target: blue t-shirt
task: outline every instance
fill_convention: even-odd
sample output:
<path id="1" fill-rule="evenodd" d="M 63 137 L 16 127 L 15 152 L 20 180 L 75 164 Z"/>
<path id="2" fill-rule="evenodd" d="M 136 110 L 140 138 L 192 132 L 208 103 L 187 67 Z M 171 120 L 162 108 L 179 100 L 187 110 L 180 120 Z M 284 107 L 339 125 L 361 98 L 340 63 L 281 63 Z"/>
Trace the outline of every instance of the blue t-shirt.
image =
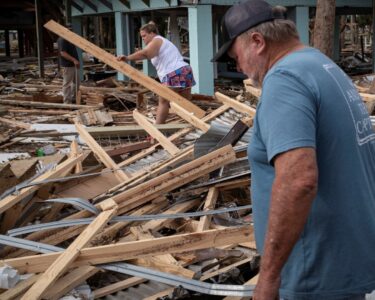
<path id="1" fill-rule="evenodd" d="M 249 147 L 249 159 L 252 172 L 252 194 L 255 234 L 258 249 L 262 254 L 267 223 L 271 190 L 275 174 L 272 160 L 276 155 L 289 150 L 302 147 L 311 147 L 316 149 L 318 170 L 318 191 L 302 234 L 282 271 L 281 296 L 288 299 L 341 299 L 347 295 L 369 292 L 375 289 L 375 136 L 367 110 L 356 89 L 346 74 L 328 58 L 314 48 L 305 48 L 288 55 L 275 64 L 267 74 L 263 83 L 263 90 L 254 122 L 254 131 Z"/>

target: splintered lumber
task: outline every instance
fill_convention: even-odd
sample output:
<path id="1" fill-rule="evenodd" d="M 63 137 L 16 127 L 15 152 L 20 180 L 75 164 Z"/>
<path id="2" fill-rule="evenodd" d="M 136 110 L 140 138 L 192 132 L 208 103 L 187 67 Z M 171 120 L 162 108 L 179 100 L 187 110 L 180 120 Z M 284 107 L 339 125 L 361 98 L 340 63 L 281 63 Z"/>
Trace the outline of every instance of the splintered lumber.
<path id="1" fill-rule="evenodd" d="M 115 202 L 119 204 L 119 214 L 122 214 L 132 208 L 134 208 L 165 193 L 175 189 L 229 163 L 235 161 L 236 157 L 235 153 L 231 145 L 228 145 L 206 155 L 198 158 L 175 169 L 134 187 L 119 194 L 112 197 Z"/>
<path id="2" fill-rule="evenodd" d="M 0 117 L 0 122 L 7 124 L 13 127 L 17 127 L 22 128 L 24 129 L 29 130 L 31 129 L 31 125 L 23 122 L 12 120 Z"/>
<path id="3" fill-rule="evenodd" d="M 133 116 L 137 123 L 147 132 L 154 138 L 158 141 L 167 152 L 173 156 L 180 152 L 180 150 L 166 137 L 156 128 L 148 121 L 146 117 L 145 117 L 140 113 L 136 110 L 133 111 Z"/>
<path id="4" fill-rule="evenodd" d="M 132 79 L 163 98 L 171 102 L 174 102 L 191 112 L 198 118 L 204 117 L 205 112 L 201 109 L 177 93 L 159 83 L 136 69 L 125 63 L 117 61 L 116 57 L 95 45 L 96 44 L 91 43 L 75 33 L 70 31 L 55 21 L 51 20 L 45 24 L 44 27 L 65 39 L 90 54 L 104 62 L 104 63 L 121 72 Z"/>
<path id="5" fill-rule="evenodd" d="M 100 213 L 95 219 L 65 251 L 59 256 L 53 262 L 44 273 L 28 291 L 28 292 L 23 295 L 22 300 L 36 299 L 40 299 L 45 291 L 53 284 L 64 271 L 68 269 L 70 264 L 79 256 L 82 248 L 87 245 L 94 235 L 103 228 L 116 212 L 117 210 L 117 205 L 112 201 L 113 208 L 107 207 L 108 209 Z"/>
<path id="6" fill-rule="evenodd" d="M 59 109 L 57 108 L 64 109 L 79 109 L 86 108 L 86 109 L 91 106 L 84 105 L 66 104 L 50 103 L 31 101 L 24 101 L 14 100 L 4 99 L 0 99 L 0 104 L 10 105 L 15 106 L 38 107 L 39 108 L 54 108 Z M 98 108 L 98 106 L 93 106 L 93 108 Z"/>
<path id="7" fill-rule="evenodd" d="M 39 275 L 34 275 L 24 280 L 19 282 L 16 286 L 8 290 L 3 293 L 1 293 L 0 298 L 3 300 L 7 300 L 18 299 L 15 297 L 19 296 L 25 292 L 32 285 L 39 279 L 42 274 L 37 274 Z"/>
<path id="8" fill-rule="evenodd" d="M 120 163 L 119 164 L 120 167 L 123 167 L 129 165 L 138 160 L 145 157 L 155 151 L 155 150 L 159 145 L 160 144 L 155 144 L 155 145 L 146 150 L 141 152 L 138 154 L 134 155 L 131 157 Z M 222 105 L 222 106 L 216 109 L 202 119 L 202 121 L 206 122 L 210 121 L 223 113 L 230 108 L 230 107 L 226 105 Z M 187 128 L 178 132 L 177 132 L 169 137 L 167 138 L 171 141 L 173 141 L 185 135 L 191 131 L 193 129 L 189 128 Z M 208 124 L 205 125 L 209 126 Z"/>
<path id="9" fill-rule="evenodd" d="M 86 154 L 81 154 L 74 158 L 70 158 L 60 164 L 54 169 L 48 171 L 32 181 L 32 183 L 42 181 L 47 179 L 56 178 L 62 174 L 66 172 L 66 170 L 70 169 L 78 163 L 78 162 L 83 160 L 87 156 L 87 152 Z M 0 203 L 0 213 L 2 213 L 26 197 L 34 192 L 39 189 L 38 185 L 34 186 L 30 186 L 21 190 L 16 194 L 5 197 Z"/>
<path id="10" fill-rule="evenodd" d="M 77 268 L 73 270 L 63 277 L 59 278 L 59 280 L 47 291 L 43 297 L 47 299 L 60 299 L 74 288 L 83 283 L 87 279 L 97 273 L 99 270 L 98 268 L 90 266 L 85 266 L 83 267 Z"/>
<path id="11" fill-rule="evenodd" d="M 70 157 L 74 157 L 78 156 L 80 152 L 77 141 L 75 140 L 73 140 L 70 147 L 71 151 L 70 153 Z M 81 172 L 83 171 L 82 164 L 81 162 L 78 162 L 75 168 L 75 169 L 74 173 L 76 174 Z"/>
<path id="12" fill-rule="evenodd" d="M 125 126 L 121 126 L 99 127 L 88 127 L 87 130 L 93 137 L 98 136 L 126 136 L 134 134 L 145 134 L 145 130 L 141 126 L 137 125 L 127 125 Z M 167 123 L 169 124 L 154 124 L 153 126 L 162 132 L 174 132 L 178 130 L 187 128 L 191 125 L 187 124 Z"/>
<path id="13" fill-rule="evenodd" d="M 218 189 L 215 187 L 211 187 L 208 192 L 203 210 L 210 210 L 214 209 L 218 195 Z M 205 230 L 207 230 L 209 227 L 211 219 L 212 216 L 202 216 L 199 222 L 197 231 L 199 232 Z"/>
<path id="14" fill-rule="evenodd" d="M 256 109 L 249 106 L 245 104 L 231 98 L 221 93 L 217 92 L 215 94 L 216 99 L 217 99 L 223 103 L 231 107 L 237 111 L 239 112 L 248 114 L 249 116 L 254 117 L 255 115 Z"/>
<path id="15" fill-rule="evenodd" d="M 261 89 L 254 86 L 253 87 L 252 80 L 250 79 L 246 79 L 243 81 L 246 91 L 252 94 L 253 95 L 258 98 L 261 96 Z"/>
<path id="16" fill-rule="evenodd" d="M 248 240 L 252 234 L 252 230 L 251 226 L 242 226 L 219 229 L 209 230 L 197 233 L 191 233 L 145 240 L 127 242 L 82 249 L 78 258 L 68 266 L 71 268 L 88 264 L 93 265 L 114 262 L 158 255 L 169 253 L 178 253 L 227 245 L 244 242 Z M 43 272 L 62 254 L 60 252 L 23 257 L 19 258 L 2 260 L 0 266 L 8 265 L 16 269 L 21 273 L 38 273 Z"/>
<path id="17" fill-rule="evenodd" d="M 96 154 L 106 167 L 112 169 L 114 173 L 114 174 L 118 179 L 121 182 L 129 179 L 129 177 L 124 171 L 120 170 L 118 166 L 111 158 L 100 146 L 95 140 L 85 129 L 81 124 L 76 123 L 75 125 L 78 132 L 83 139 L 89 146 L 92 151 Z"/>
<path id="18" fill-rule="evenodd" d="M 195 117 L 194 115 L 184 108 L 175 103 L 171 103 L 171 106 L 175 113 L 182 117 L 184 119 L 195 127 L 203 131 L 203 132 L 207 132 L 210 127 L 210 126 L 200 119 Z"/>

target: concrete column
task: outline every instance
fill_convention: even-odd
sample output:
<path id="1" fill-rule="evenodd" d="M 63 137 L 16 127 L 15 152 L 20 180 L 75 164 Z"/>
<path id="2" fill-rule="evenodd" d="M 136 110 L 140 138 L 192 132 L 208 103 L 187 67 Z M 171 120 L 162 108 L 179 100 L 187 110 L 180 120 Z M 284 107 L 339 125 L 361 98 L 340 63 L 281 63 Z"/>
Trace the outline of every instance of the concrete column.
<path id="1" fill-rule="evenodd" d="M 5 53 L 7 57 L 10 57 L 11 56 L 10 49 L 10 38 L 9 31 L 7 28 L 4 32 L 5 46 Z"/>
<path id="2" fill-rule="evenodd" d="M 151 77 L 156 77 L 157 75 L 156 69 L 155 68 L 152 64 L 150 60 L 143 60 L 143 73 Z M 141 24 L 143 25 L 147 23 L 149 21 L 147 17 L 143 16 L 141 18 Z M 145 45 L 143 41 L 142 42 L 142 48 L 146 46 Z"/>
<path id="3" fill-rule="evenodd" d="M 130 53 L 130 44 L 129 21 L 129 15 L 121 12 L 115 12 L 115 21 L 116 43 L 116 54 L 119 55 L 129 55 Z M 117 78 L 119 80 L 128 80 L 128 78 L 123 74 L 119 72 L 118 71 Z"/>
<path id="4" fill-rule="evenodd" d="M 213 56 L 213 41 L 212 18 L 212 5 L 198 5 L 197 7 L 188 7 L 189 27 L 189 37 L 190 59 L 190 64 L 193 70 L 195 79 L 197 83 L 192 90 L 193 93 L 199 93 L 209 95 L 213 95 L 214 91 L 214 80 L 213 63 L 210 61 Z"/>
<path id="5" fill-rule="evenodd" d="M 334 46 L 333 53 L 333 59 L 334 61 L 338 61 L 340 58 L 340 52 L 341 48 L 340 41 L 340 32 L 341 20 L 341 16 L 336 15 L 335 19 L 334 36 L 334 43 L 333 48 Z"/>
<path id="6" fill-rule="evenodd" d="M 72 27 L 72 31 L 81 36 L 82 36 L 82 21 L 81 17 L 72 17 L 71 20 Z M 81 82 L 83 79 L 83 65 L 82 50 L 78 47 L 76 47 L 80 64 L 80 74 L 79 74 Z"/>
<path id="7" fill-rule="evenodd" d="M 23 30 L 19 29 L 18 30 L 18 34 L 17 32 L 18 40 L 18 44 L 19 56 L 20 58 L 24 57 L 24 34 Z"/>
<path id="8" fill-rule="evenodd" d="M 36 25 L 37 41 L 38 57 L 39 75 L 42 79 L 44 76 L 44 50 L 43 35 L 43 31 L 41 13 L 41 1 L 39 0 L 35 0 L 35 7 Z"/>
<path id="9" fill-rule="evenodd" d="M 303 44 L 308 45 L 309 45 L 309 7 L 302 7 L 298 6 L 294 8 L 293 8 L 288 15 L 289 18 L 293 20 L 296 24 L 297 29 L 301 40 Z"/>

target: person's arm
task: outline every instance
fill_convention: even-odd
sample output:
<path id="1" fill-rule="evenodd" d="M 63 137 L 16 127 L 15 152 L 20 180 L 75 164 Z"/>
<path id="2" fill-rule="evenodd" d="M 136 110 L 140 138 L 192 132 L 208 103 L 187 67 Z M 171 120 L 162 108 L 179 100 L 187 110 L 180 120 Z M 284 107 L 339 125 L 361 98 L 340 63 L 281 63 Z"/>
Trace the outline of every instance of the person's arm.
<path id="1" fill-rule="evenodd" d="M 60 51 L 60 55 L 67 60 L 68 60 L 74 63 L 75 67 L 78 68 L 80 67 L 80 64 L 79 60 L 78 60 L 65 51 Z"/>
<path id="2" fill-rule="evenodd" d="M 254 300 L 264 300 L 277 299 L 280 285 L 280 277 L 281 271 L 289 256 L 295 244 L 300 237 L 308 217 L 311 206 L 317 191 L 318 171 L 317 166 L 315 148 L 297 148 L 277 155 L 274 159 L 275 177 L 272 188 L 270 209 L 269 214 L 268 224 L 261 264 L 258 283 L 254 292 Z"/>
<path id="3" fill-rule="evenodd" d="M 127 56 L 123 55 L 118 56 L 117 59 L 119 61 L 133 61 L 147 59 L 151 59 L 156 56 L 158 55 L 160 48 L 162 44 L 162 39 L 158 38 L 154 38 L 145 48 Z"/>

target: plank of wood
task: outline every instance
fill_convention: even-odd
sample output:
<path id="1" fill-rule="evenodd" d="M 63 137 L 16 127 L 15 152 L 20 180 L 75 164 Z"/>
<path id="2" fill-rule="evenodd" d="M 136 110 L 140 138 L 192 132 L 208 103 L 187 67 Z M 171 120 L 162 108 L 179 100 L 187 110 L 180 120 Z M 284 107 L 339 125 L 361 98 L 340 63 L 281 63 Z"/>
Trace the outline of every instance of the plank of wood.
<path id="1" fill-rule="evenodd" d="M 247 105 L 229 97 L 221 93 L 217 92 L 215 94 L 216 99 L 217 99 L 223 103 L 231 107 L 237 111 L 243 113 L 245 113 L 254 118 L 256 111 L 257 110 Z"/>
<path id="2" fill-rule="evenodd" d="M 253 83 L 251 79 L 246 79 L 243 81 L 246 91 L 250 93 L 256 97 L 259 98 L 261 94 L 261 89 L 253 86 Z"/>
<path id="3" fill-rule="evenodd" d="M 80 152 L 78 144 L 76 140 L 73 140 L 70 147 L 70 151 L 69 156 L 72 157 L 76 157 L 78 156 Z M 77 174 L 83 171 L 82 163 L 80 162 L 79 161 L 75 167 L 74 173 Z"/>
<path id="4" fill-rule="evenodd" d="M 208 192 L 205 202 L 204 206 L 203 211 L 210 210 L 214 209 L 218 196 L 218 189 L 215 187 L 211 187 Z M 208 229 L 210 225 L 210 223 L 212 216 L 202 216 L 199 221 L 197 232 L 200 232 Z"/>
<path id="5" fill-rule="evenodd" d="M 24 280 L 19 282 L 16 286 L 0 294 L 0 299 L 5 300 L 10 300 L 15 299 L 23 293 L 41 277 L 41 274 L 37 274 L 39 275 L 34 275 Z"/>
<path id="6" fill-rule="evenodd" d="M 87 279 L 95 274 L 101 270 L 97 268 L 92 266 L 84 266 L 75 269 L 71 271 L 66 275 L 58 279 L 56 283 L 47 291 L 43 297 L 50 300 L 55 300 L 59 299 L 69 292 L 74 288 L 81 284 Z"/>
<path id="7" fill-rule="evenodd" d="M 72 109 L 78 109 L 92 107 L 87 105 L 64 104 L 54 103 L 49 103 L 33 101 L 24 101 L 18 100 L 4 99 L 0 99 L 0 104 L 10 105 L 15 106 L 40 107 L 38 108 L 51 108 Z M 102 105 L 97 105 L 95 106 L 91 106 L 94 107 L 94 108 L 103 107 Z"/>
<path id="8" fill-rule="evenodd" d="M 174 102 L 181 106 L 187 110 L 192 112 L 198 119 L 206 115 L 204 111 L 177 93 L 165 86 L 164 86 L 136 69 L 132 67 L 128 64 L 117 61 L 116 57 L 95 45 L 96 44 L 91 43 L 75 33 L 70 31 L 55 21 L 51 20 L 45 24 L 44 27 L 67 40 L 76 46 L 89 53 L 102 61 L 106 64 L 119 71 L 140 84 L 152 91 L 163 98 L 171 102 Z"/>
<path id="9" fill-rule="evenodd" d="M 81 124 L 75 123 L 75 126 L 78 132 L 83 139 L 90 148 L 99 158 L 107 168 L 109 168 L 113 170 L 114 174 L 118 179 L 121 182 L 129 179 L 129 176 L 123 171 L 119 169 L 119 167 L 94 139 L 86 130 Z"/>
<path id="10" fill-rule="evenodd" d="M 5 118 L 0 117 L 0 122 L 7 124 L 13 127 L 17 127 L 22 128 L 28 130 L 32 129 L 31 128 L 31 125 L 23 122 L 12 120 Z"/>
<path id="11" fill-rule="evenodd" d="M 252 232 L 251 226 L 242 226 L 238 227 L 233 227 L 222 229 L 209 230 L 198 233 L 191 233 L 171 236 L 154 239 L 128 242 L 88 248 L 82 249 L 78 258 L 68 266 L 71 268 L 89 264 L 99 264 L 152 256 L 168 253 L 178 253 L 213 247 L 217 247 L 230 244 L 239 243 L 247 241 Z M 61 254 L 60 252 L 4 260 L 0 261 L 0 266 L 8 265 L 16 269 L 21 273 L 35 273 L 44 272 Z"/>
<path id="12" fill-rule="evenodd" d="M 102 229 L 117 211 L 117 204 L 114 208 L 101 212 L 95 219 L 81 234 L 62 254 L 57 257 L 43 274 L 29 290 L 23 295 L 22 300 L 37 299 L 41 299 L 43 294 L 58 278 L 63 272 L 69 268 L 69 266 L 80 254 L 81 249 L 89 242 L 96 233 Z"/>
<path id="13" fill-rule="evenodd" d="M 137 123 L 148 133 L 160 143 L 165 150 L 173 156 L 180 152 L 179 148 L 178 148 L 166 137 L 156 128 L 147 120 L 148 119 L 136 110 L 133 111 L 133 116 Z"/>
<path id="14" fill-rule="evenodd" d="M 167 192 L 177 188 L 227 164 L 235 160 L 235 153 L 231 145 L 228 145 L 183 165 L 171 171 L 138 185 L 119 194 L 113 197 L 114 201 L 119 204 L 119 213 L 122 214 L 130 209 L 138 206 Z"/>
<path id="15" fill-rule="evenodd" d="M 171 102 L 171 107 L 174 111 L 177 114 L 189 123 L 193 125 L 195 127 L 203 131 L 203 132 L 207 132 L 210 126 L 204 122 L 204 121 L 199 118 L 195 117 L 191 112 L 183 107 L 178 105 L 178 104 Z"/>
<path id="16" fill-rule="evenodd" d="M 87 153 L 84 153 L 75 158 L 70 158 L 58 165 L 55 169 L 48 171 L 40 176 L 31 182 L 36 182 L 41 181 L 52 178 L 56 178 L 66 171 L 68 169 L 72 168 L 78 161 L 82 161 L 87 155 Z M 20 190 L 16 195 L 10 195 L 3 199 L 0 203 L 0 213 L 2 213 L 6 210 L 37 190 L 38 190 L 39 186 L 31 186 Z"/>
<path id="17" fill-rule="evenodd" d="M 142 127 L 138 125 L 124 125 L 126 126 L 121 126 L 99 127 L 88 127 L 87 130 L 93 137 L 98 136 L 127 136 L 136 134 L 145 135 L 146 133 Z M 172 133 L 185 128 L 192 127 L 188 124 L 172 123 L 165 124 L 153 124 L 159 131 L 166 133 L 172 132 Z"/>
<path id="18" fill-rule="evenodd" d="M 120 167 L 126 166 L 131 164 L 136 161 L 149 155 L 155 151 L 155 150 L 159 145 L 160 144 L 155 144 L 155 145 L 144 151 L 140 152 L 140 153 L 129 158 L 120 163 L 119 164 Z M 212 112 L 206 116 L 202 119 L 205 123 L 206 122 L 210 121 L 220 115 L 230 108 L 230 107 L 226 105 L 222 105 L 222 106 Z M 191 131 L 191 128 L 187 128 L 185 129 L 180 131 L 172 135 L 168 138 L 171 142 L 185 135 Z"/>

